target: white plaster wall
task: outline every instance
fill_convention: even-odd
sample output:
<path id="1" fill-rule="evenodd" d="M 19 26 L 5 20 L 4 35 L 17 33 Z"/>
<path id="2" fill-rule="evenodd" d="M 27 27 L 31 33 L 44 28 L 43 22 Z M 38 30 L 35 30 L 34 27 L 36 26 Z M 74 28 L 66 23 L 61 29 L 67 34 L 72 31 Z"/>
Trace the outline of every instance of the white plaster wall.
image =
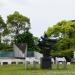
<path id="1" fill-rule="evenodd" d="M 44 54 L 42 54 L 38 52 L 34 51 L 34 57 L 38 59 L 39 59 L 44 56 L 42 55 Z"/>
<path id="2" fill-rule="evenodd" d="M 25 57 L 25 55 L 15 44 L 13 45 L 14 51 L 14 57 Z"/>

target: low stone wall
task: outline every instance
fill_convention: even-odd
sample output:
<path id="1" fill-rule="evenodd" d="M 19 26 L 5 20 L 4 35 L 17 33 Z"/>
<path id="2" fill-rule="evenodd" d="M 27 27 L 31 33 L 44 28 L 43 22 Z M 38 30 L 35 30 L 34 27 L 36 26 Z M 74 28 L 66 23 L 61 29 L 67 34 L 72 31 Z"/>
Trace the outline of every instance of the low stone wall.
<path id="1" fill-rule="evenodd" d="M 23 63 L 23 65 L 25 60 L 23 59 L 0 59 L 0 65 L 9 64 L 18 64 Z"/>

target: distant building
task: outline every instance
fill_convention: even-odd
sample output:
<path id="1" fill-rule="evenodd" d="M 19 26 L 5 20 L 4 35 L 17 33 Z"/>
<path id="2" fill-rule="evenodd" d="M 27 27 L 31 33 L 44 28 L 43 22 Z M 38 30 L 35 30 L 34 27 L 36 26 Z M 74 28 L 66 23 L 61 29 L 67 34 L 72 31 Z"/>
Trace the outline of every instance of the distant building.
<path id="1" fill-rule="evenodd" d="M 23 43 L 19 44 L 15 44 L 13 45 L 14 55 L 15 58 L 25 58 L 25 53 L 27 50 L 27 44 L 26 43 Z"/>

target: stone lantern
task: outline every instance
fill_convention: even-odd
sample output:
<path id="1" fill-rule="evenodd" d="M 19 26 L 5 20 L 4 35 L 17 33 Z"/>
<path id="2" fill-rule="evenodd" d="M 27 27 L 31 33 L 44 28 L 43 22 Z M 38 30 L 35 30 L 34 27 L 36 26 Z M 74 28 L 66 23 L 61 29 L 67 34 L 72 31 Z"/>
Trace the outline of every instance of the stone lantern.
<path id="1" fill-rule="evenodd" d="M 40 40 L 38 45 L 41 50 L 42 54 L 43 52 L 43 57 L 41 59 L 41 68 L 44 69 L 52 69 L 52 65 L 51 58 L 50 54 L 51 50 L 56 42 L 58 40 L 53 38 L 48 38 L 48 37 L 45 33 L 43 37 L 41 37 L 41 40 Z"/>

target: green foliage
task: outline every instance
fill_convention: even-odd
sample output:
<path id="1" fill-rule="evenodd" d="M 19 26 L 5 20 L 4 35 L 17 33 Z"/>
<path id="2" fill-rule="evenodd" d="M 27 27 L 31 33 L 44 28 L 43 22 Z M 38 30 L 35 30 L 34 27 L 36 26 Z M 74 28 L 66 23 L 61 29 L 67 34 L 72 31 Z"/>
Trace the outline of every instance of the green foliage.
<path id="1" fill-rule="evenodd" d="M 5 30 L 6 26 L 6 25 L 4 21 L 0 15 L 0 29 Z M 0 32 L 0 44 L 1 42 L 1 36 L 3 32 Z"/>
<path id="2" fill-rule="evenodd" d="M 0 43 L 0 50 L 6 50 L 4 51 L 11 50 L 12 50 L 12 46 L 4 43 Z"/>
<path id="3" fill-rule="evenodd" d="M 37 45 L 39 40 L 39 38 L 34 36 L 33 37 L 35 45 Z"/>
<path id="4" fill-rule="evenodd" d="M 75 50 L 75 48 L 71 48 L 69 49 L 57 51 L 51 51 L 51 55 L 54 57 L 58 56 L 63 57 L 69 58 L 73 58 L 73 53 Z"/>
<path id="5" fill-rule="evenodd" d="M 55 25 L 53 27 L 49 27 L 46 33 L 50 36 L 53 34 L 54 35 L 58 34 L 57 35 L 58 37 L 61 32 L 62 34 L 62 36 L 68 38 L 66 37 L 70 38 L 75 37 L 75 33 L 74 35 L 75 31 L 75 21 L 63 21 L 59 22 Z"/>
<path id="6" fill-rule="evenodd" d="M 73 53 L 75 50 L 75 49 L 71 48 L 69 49 L 68 49 L 64 51 L 61 52 L 62 56 L 69 57 L 73 57 Z"/>
<path id="7" fill-rule="evenodd" d="M 49 37 L 50 36 L 53 34 L 53 28 L 51 27 L 49 27 L 46 33 Z"/>
<path id="8" fill-rule="evenodd" d="M 38 37 L 33 36 L 34 42 L 34 50 L 40 52 L 41 52 L 40 48 L 38 47 L 39 39 Z"/>
<path id="9" fill-rule="evenodd" d="M 4 29 L 4 31 L 2 35 L 4 36 L 10 33 L 10 32 L 7 27 Z"/>
<path id="10" fill-rule="evenodd" d="M 67 57 L 65 56 L 70 57 L 68 56 L 72 57 L 73 55 L 72 54 L 74 53 L 72 53 L 75 48 L 75 19 L 74 21 L 70 20 L 71 21 L 63 21 L 59 22 L 55 25 L 53 27 L 49 27 L 47 31 L 48 32 L 46 32 L 49 37 L 52 35 L 59 37 L 60 36 L 60 38 L 55 45 L 54 49 L 53 47 L 54 51 L 53 49 L 52 51 L 53 56 L 63 56 Z M 62 35 L 60 35 L 60 34 L 61 34 Z"/>
<path id="11" fill-rule="evenodd" d="M 6 25 L 4 21 L 0 15 L 0 27 L 2 28 L 6 27 Z"/>
<path id="12" fill-rule="evenodd" d="M 15 38 L 15 43 L 27 43 L 28 47 L 29 50 L 33 50 L 34 48 L 34 42 L 33 35 L 29 32 L 25 32 L 21 34 L 16 37 Z"/>
<path id="13" fill-rule="evenodd" d="M 13 21 L 16 20 L 22 24 L 24 24 L 24 22 L 30 23 L 29 17 L 28 19 L 27 17 L 20 14 L 20 13 L 16 11 L 11 15 L 7 16 L 8 20 L 7 19 L 7 23 L 9 23 L 13 24 Z"/>
<path id="14" fill-rule="evenodd" d="M 67 38 L 63 38 L 59 40 L 56 44 L 57 50 L 63 50 L 68 49 L 73 46 L 74 42 L 73 44 L 72 39 Z"/>
<path id="15" fill-rule="evenodd" d="M 7 21 L 8 27 L 11 32 L 15 32 L 17 36 L 17 33 L 18 35 L 21 30 L 23 31 L 25 31 L 26 25 L 27 25 L 30 30 L 30 19 L 27 17 L 20 14 L 19 12 L 15 11 L 14 13 L 8 16 L 7 17 Z"/>

